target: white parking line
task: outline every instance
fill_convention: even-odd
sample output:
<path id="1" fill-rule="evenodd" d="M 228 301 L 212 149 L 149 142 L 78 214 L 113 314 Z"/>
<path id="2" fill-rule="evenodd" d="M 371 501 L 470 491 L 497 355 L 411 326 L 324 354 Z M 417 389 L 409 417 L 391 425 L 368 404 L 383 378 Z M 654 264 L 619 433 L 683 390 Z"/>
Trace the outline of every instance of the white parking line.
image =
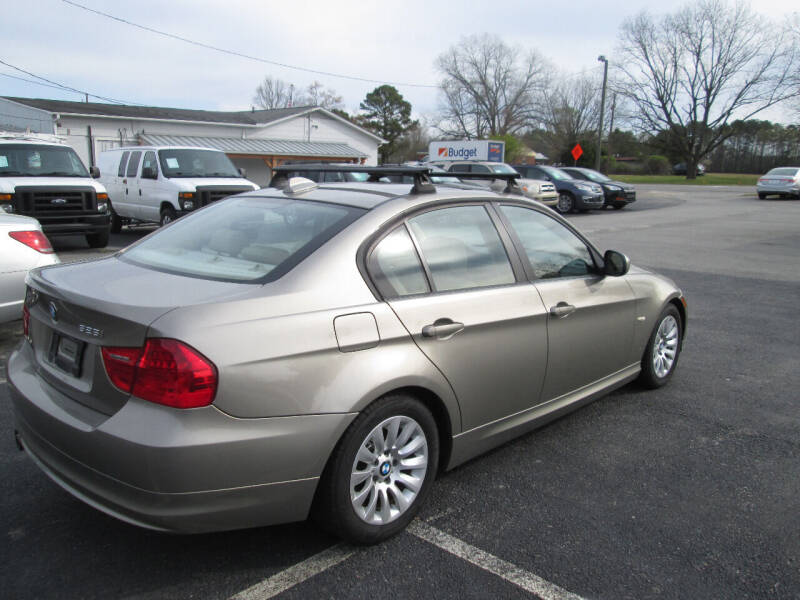
<path id="1" fill-rule="evenodd" d="M 510 563 L 494 556 L 421 521 L 413 521 L 406 531 L 440 548 L 525 590 L 535 594 L 544 600 L 583 600 L 581 597 L 566 590 Z"/>
<path id="2" fill-rule="evenodd" d="M 273 597 L 342 562 L 354 554 L 358 550 L 350 546 L 339 544 L 325 550 L 285 570 L 280 572 L 265 580 L 231 597 L 230 600 L 264 600 Z"/>

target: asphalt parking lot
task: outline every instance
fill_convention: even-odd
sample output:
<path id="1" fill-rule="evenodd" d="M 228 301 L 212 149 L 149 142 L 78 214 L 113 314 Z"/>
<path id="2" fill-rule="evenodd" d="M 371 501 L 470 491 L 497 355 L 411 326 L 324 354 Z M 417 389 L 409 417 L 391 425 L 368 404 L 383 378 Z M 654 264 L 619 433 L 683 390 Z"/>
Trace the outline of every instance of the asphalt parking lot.
<path id="1" fill-rule="evenodd" d="M 689 304 L 689 327 L 678 370 L 668 387 L 648 392 L 633 384 L 528 435 L 440 476 L 418 519 L 408 531 L 377 547 L 352 549 L 307 523 L 198 536 L 172 536 L 145 531 L 103 515 L 62 491 L 16 449 L 4 371 L 0 371 L 0 476 L 3 482 L 0 511 L 4 542 L 0 547 L 0 591 L 7 598 L 267 598 L 481 598 L 800 598 L 800 320 L 796 311 L 800 288 L 800 201 L 760 200 L 747 190 L 726 187 L 638 186 L 639 201 L 625 210 L 575 215 L 569 218 L 603 249 L 612 248 L 628 254 L 635 263 L 671 276 L 683 289 Z M 63 261 L 89 259 L 99 254 L 70 239 L 55 245 Z M 0 326 L 0 360 L 3 364 L 22 329 L 18 323 Z M 115 234 L 107 254 L 132 242 L 150 229 Z"/>

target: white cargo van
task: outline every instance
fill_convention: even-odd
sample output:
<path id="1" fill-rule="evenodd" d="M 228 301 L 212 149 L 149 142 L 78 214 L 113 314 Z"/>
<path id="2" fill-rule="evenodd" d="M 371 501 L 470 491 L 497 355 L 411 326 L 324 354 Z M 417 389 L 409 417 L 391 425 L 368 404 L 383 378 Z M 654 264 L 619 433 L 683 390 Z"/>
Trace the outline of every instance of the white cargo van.
<path id="1" fill-rule="evenodd" d="M 209 148 L 161 146 L 132 146 L 101 152 L 98 158 L 100 180 L 106 187 L 111 202 L 112 232 L 118 232 L 123 224 L 137 222 L 156 222 L 163 225 L 186 213 L 233 194 L 258 189 L 257 185 L 245 179 L 243 171 L 239 171 L 222 151 Z"/>
<path id="2" fill-rule="evenodd" d="M 109 240 L 110 216 L 106 189 L 95 179 L 99 174 L 94 166 L 88 171 L 74 150 L 54 136 L 42 134 L 21 134 L 0 132 L 0 210 L 10 213 L 28 216 L 38 220 L 46 237 L 83 235 L 92 248 L 106 247 Z"/>

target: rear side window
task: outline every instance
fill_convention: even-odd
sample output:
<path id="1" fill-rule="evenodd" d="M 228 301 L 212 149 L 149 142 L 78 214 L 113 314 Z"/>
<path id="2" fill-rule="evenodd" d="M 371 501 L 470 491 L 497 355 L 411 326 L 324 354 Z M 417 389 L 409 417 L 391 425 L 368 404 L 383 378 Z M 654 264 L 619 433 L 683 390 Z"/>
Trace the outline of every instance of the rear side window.
<path id="1" fill-rule="evenodd" d="M 127 163 L 130 152 L 128 151 L 124 151 L 121 157 L 118 169 L 118 177 L 124 177 L 125 175 Z"/>
<path id="2" fill-rule="evenodd" d="M 181 275 L 229 281 L 262 283 L 278 278 L 364 213 L 363 209 L 317 202 L 276 198 L 250 198 L 226 199 L 180 219 L 170 226 L 159 231 L 123 253 L 121 258 L 143 266 Z"/>
<path id="3" fill-rule="evenodd" d="M 415 248 L 405 226 L 400 226 L 385 237 L 374 249 L 370 258 L 370 271 L 377 287 L 383 296 L 387 298 L 407 296 L 429 292 L 428 283 Z"/>
<path id="4" fill-rule="evenodd" d="M 126 177 L 135 177 L 137 174 L 140 156 L 141 156 L 141 151 L 133 151 L 130 156 L 129 161 L 127 166 Z"/>
<path id="5" fill-rule="evenodd" d="M 483 206 L 458 206 L 430 211 L 409 219 L 408 225 L 418 244 L 423 258 L 428 267 L 436 291 L 457 290 L 515 283 L 515 277 L 506 252 L 494 224 Z"/>

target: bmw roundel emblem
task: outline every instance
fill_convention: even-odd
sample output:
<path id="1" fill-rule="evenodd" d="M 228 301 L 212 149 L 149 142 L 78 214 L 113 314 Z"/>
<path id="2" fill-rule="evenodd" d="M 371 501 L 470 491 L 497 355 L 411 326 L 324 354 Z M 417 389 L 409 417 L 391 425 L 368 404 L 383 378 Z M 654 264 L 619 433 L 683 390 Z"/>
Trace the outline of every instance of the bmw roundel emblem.
<path id="1" fill-rule="evenodd" d="M 382 476 L 385 476 L 389 474 L 391 467 L 390 468 L 390 463 L 387 461 L 380 466 L 380 472 Z"/>
<path id="2" fill-rule="evenodd" d="M 58 312 L 56 306 L 53 302 L 49 302 L 48 307 L 49 313 L 51 318 L 53 322 L 57 322 L 58 318 Z"/>

